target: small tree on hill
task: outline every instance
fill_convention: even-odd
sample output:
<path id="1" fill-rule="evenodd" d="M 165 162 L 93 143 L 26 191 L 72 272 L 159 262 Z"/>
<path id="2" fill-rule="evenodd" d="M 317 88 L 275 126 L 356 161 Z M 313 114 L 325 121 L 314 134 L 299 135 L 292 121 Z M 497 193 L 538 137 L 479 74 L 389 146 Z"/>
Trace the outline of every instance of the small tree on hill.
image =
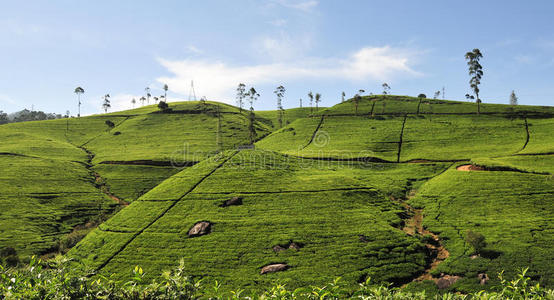
<path id="1" fill-rule="evenodd" d="M 103 96 L 104 101 L 103 102 L 102 107 L 105 111 L 106 114 L 107 112 L 107 111 L 110 107 L 111 109 L 110 99 L 109 101 L 110 96 L 109 94 L 105 94 L 107 95 Z"/>
<path id="2" fill-rule="evenodd" d="M 316 93 L 315 95 L 316 111 L 318 111 L 318 105 L 321 101 L 321 95 L 320 93 Z"/>
<path id="3" fill-rule="evenodd" d="M 255 121 L 255 117 L 253 105 L 260 95 L 257 92 L 254 87 L 251 87 L 247 94 L 249 98 L 250 109 L 249 118 L 249 126 L 248 124 L 250 143 L 252 144 L 254 143 L 256 136 L 255 126 L 254 125 Z"/>
<path id="4" fill-rule="evenodd" d="M 155 103 L 158 103 L 159 99 L 158 97 L 154 96 L 153 99 Z"/>
<path id="5" fill-rule="evenodd" d="M 510 104 L 513 105 L 517 105 L 518 103 L 518 98 L 515 93 L 516 92 L 512 90 L 511 94 L 510 95 Z"/>
<path id="6" fill-rule="evenodd" d="M 81 104 L 80 96 L 86 91 L 81 87 L 80 86 L 75 88 L 74 93 L 77 94 L 78 98 L 78 113 L 77 117 L 80 117 L 80 107 L 82 103 Z"/>
<path id="7" fill-rule="evenodd" d="M 485 240 L 485 238 L 481 233 L 470 231 L 472 230 L 467 230 L 466 235 L 466 242 L 474 249 L 474 253 L 479 254 L 481 254 L 483 250 L 486 246 L 487 244 Z"/>
<path id="8" fill-rule="evenodd" d="M 390 87 L 387 83 L 383 83 L 382 85 L 383 91 L 383 95 L 387 95 L 390 91 Z"/>
<path id="9" fill-rule="evenodd" d="M 237 102 L 237 106 L 239 107 L 239 112 L 242 112 L 243 104 L 244 104 L 244 100 L 246 96 L 245 84 L 241 83 L 239 83 L 239 84 L 236 90 L 237 90 L 237 94 L 236 98 Z"/>
<path id="10" fill-rule="evenodd" d="M 440 91 L 436 91 L 433 96 L 433 99 L 437 99 L 440 95 Z"/>
<path id="11" fill-rule="evenodd" d="M 344 91 L 341 93 L 341 102 L 344 102 L 345 101 L 345 97 L 346 95 Z"/>
<path id="12" fill-rule="evenodd" d="M 132 98 L 131 102 L 133 107 L 134 108 L 135 108 L 136 100 L 135 98 Z"/>
<path id="13" fill-rule="evenodd" d="M 299 101 L 300 108 L 302 108 L 302 98 L 300 98 Z"/>
<path id="14" fill-rule="evenodd" d="M 284 97 L 285 89 L 282 85 L 281 85 L 277 87 L 274 92 L 276 94 L 277 98 L 278 121 L 281 129 L 283 125 L 283 120 L 284 110 L 282 104 L 282 98 Z"/>
<path id="15" fill-rule="evenodd" d="M 470 87 L 473 91 L 475 95 L 475 99 L 477 104 L 477 114 L 480 114 L 480 106 L 481 100 L 479 97 L 479 86 L 483 75 L 482 66 L 479 61 L 483 56 L 479 49 L 475 48 L 473 51 L 465 53 L 465 57 L 469 68 L 470 82 Z"/>
<path id="16" fill-rule="evenodd" d="M 143 107 L 144 105 L 144 101 L 145 103 L 146 99 L 144 96 L 139 99 L 141 102 Z"/>
<path id="17" fill-rule="evenodd" d="M 148 87 L 145 88 L 146 94 L 147 104 L 149 104 L 149 100 L 151 96 L 150 92 L 150 88 Z"/>
<path id="18" fill-rule="evenodd" d="M 163 97 L 164 101 L 168 101 L 166 100 L 167 98 L 168 85 L 166 84 L 165 83 L 163 87 L 164 93 Z"/>

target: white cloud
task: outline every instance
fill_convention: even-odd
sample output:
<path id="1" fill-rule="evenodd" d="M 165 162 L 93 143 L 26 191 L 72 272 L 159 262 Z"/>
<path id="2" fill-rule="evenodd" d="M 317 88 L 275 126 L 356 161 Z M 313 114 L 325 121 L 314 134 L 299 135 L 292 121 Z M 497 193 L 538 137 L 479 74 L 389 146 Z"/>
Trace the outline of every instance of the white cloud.
<path id="1" fill-rule="evenodd" d="M 365 47 L 345 58 L 332 58 L 328 59 L 312 58 L 286 63 L 277 63 L 246 66 L 232 66 L 220 61 L 198 60 L 189 59 L 176 61 L 159 58 L 158 61 L 174 76 L 157 78 L 158 82 L 168 84 L 171 91 L 183 95 L 188 95 L 190 88 L 190 81 L 194 80 L 196 91 L 200 94 L 205 95 L 210 99 L 232 103 L 234 99 L 235 89 L 238 83 L 242 82 L 248 85 L 256 85 L 280 82 L 288 80 L 309 79 L 333 79 L 355 81 L 373 80 L 378 81 L 387 81 L 400 76 L 418 76 L 422 74 L 415 71 L 409 66 L 415 55 L 413 51 L 386 46 L 384 47 Z"/>
<path id="2" fill-rule="evenodd" d="M 276 4 L 277 3 L 284 7 L 299 10 L 305 12 L 310 12 L 315 8 L 318 6 L 319 2 L 315 0 L 303 1 L 298 1 L 276 0 Z"/>

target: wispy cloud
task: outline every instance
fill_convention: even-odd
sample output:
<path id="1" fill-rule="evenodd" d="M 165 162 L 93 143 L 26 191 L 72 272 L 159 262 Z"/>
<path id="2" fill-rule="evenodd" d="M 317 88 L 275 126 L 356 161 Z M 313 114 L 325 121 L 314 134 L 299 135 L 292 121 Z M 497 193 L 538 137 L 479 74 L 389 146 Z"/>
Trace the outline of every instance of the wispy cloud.
<path id="1" fill-rule="evenodd" d="M 189 45 L 185 47 L 185 50 L 190 53 L 195 54 L 203 54 L 204 52 L 204 51 L 200 49 L 193 45 Z"/>
<path id="2" fill-rule="evenodd" d="M 207 60 L 170 60 L 159 58 L 158 61 L 174 76 L 157 78 L 159 83 L 167 83 L 172 91 L 182 95 L 187 95 L 190 89 L 190 81 L 194 79 L 196 90 L 212 99 L 231 103 L 236 85 L 240 82 L 250 85 L 257 85 L 280 82 L 289 80 L 308 79 L 333 79 L 359 82 L 368 80 L 385 81 L 404 76 L 420 76 L 421 74 L 413 69 L 410 65 L 417 53 L 411 50 L 386 46 L 382 47 L 365 47 L 344 58 L 307 58 L 300 61 L 291 62 L 240 66 L 233 66 L 221 61 L 216 62 Z"/>
<path id="3" fill-rule="evenodd" d="M 315 0 L 301 1 L 294 1 L 280 0 L 276 0 L 275 2 L 284 7 L 293 9 L 305 12 L 311 12 L 318 6 L 319 2 Z"/>

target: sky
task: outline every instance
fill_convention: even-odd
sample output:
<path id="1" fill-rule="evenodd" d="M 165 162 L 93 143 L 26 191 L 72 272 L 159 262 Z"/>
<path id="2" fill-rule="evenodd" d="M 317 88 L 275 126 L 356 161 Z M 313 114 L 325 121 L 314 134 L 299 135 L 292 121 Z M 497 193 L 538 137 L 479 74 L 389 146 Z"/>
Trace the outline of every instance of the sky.
<path id="1" fill-rule="evenodd" d="M 360 89 L 376 94 L 382 93 L 381 83 L 388 82 L 392 94 L 417 96 L 421 92 L 430 97 L 444 86 L 446 99 L 466 101 L 464 95 L 471 92 L 464 53 L 478 47 L 483 54 L 482 63 L 484 72 L 480 95 L 484 102 L 508 104 L 510 92 L 514 89 L 521 105 L 554 105 L 554 2 L 550 0 L 524 1 L 446 1 L 442 0 L 366 1 L 347 0 L 187 1 L 94 0 L 11 1 L 0 0 L 0 111 L 13 112 L 24 108 L 77 115 L 77 99 L 73 91 L 78 85 L 84 88 L 82 115 L 101 113 L 102 95 L 111 94 L 112 111 L 132 108 L 131 99 L 143 96 L 148 86 L 154 96 L 163 95 L 163 84 L 169 85 L 168 102 L 188 100 L 192 80 L 197 98 L 204 96 L 211 100 L 235 104 L 236 86 L 241 82 L 258 90 L 261 96 L 255 104 L 256 111 L 276 108 L 275 87 L 282 85 L 286 88 L 284 108 L 298 107 L 301 97 L 306 107 L 309 91 L 322 94 L 322 106 L 331 106 L 339 102 L 343 90 L 349 98 Z"/>

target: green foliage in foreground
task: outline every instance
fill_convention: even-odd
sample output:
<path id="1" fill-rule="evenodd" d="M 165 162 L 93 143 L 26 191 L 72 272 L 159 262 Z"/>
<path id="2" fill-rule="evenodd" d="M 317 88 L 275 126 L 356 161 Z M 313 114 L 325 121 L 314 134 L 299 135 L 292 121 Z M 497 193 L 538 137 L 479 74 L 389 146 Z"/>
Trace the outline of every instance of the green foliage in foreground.
<path id="1" fill-rule="evenodd" d="M 531 283 L 524 270 L 512 280 L 506 280 L 499 274 L 502 285 L 498 291 L 492 292 L 481 291 L 466 295 L 448 293 L 432 295 L 421 292 L 412 292 L 383 285 L 374 285 L 370 278 L 353 289 L 344 288 L 339 278 L 324 286 L 312 286 L 289 290 L 283 284 L 275 284 L 265 291 L 250 294 L 244 290 L 222 291 L 217 281 L 213 283 L 204 282 L 187 276 L 183 259 L 174 270 L 166 272 L 157 280 L 147 283 L 144 279 L 145 272 L 137 265 L 132 272 L 132 278 L 127 282 L 117 281 L 105 276 L 90 277 L 84 276 L 67 267 L 66 261 L 60 259 L 47 263 L 38 260 L 33 257 L 28 265 L 17 269 L 0 267 L 0 297 L 7 299 L 554 299 L 554 291 Z"/>

